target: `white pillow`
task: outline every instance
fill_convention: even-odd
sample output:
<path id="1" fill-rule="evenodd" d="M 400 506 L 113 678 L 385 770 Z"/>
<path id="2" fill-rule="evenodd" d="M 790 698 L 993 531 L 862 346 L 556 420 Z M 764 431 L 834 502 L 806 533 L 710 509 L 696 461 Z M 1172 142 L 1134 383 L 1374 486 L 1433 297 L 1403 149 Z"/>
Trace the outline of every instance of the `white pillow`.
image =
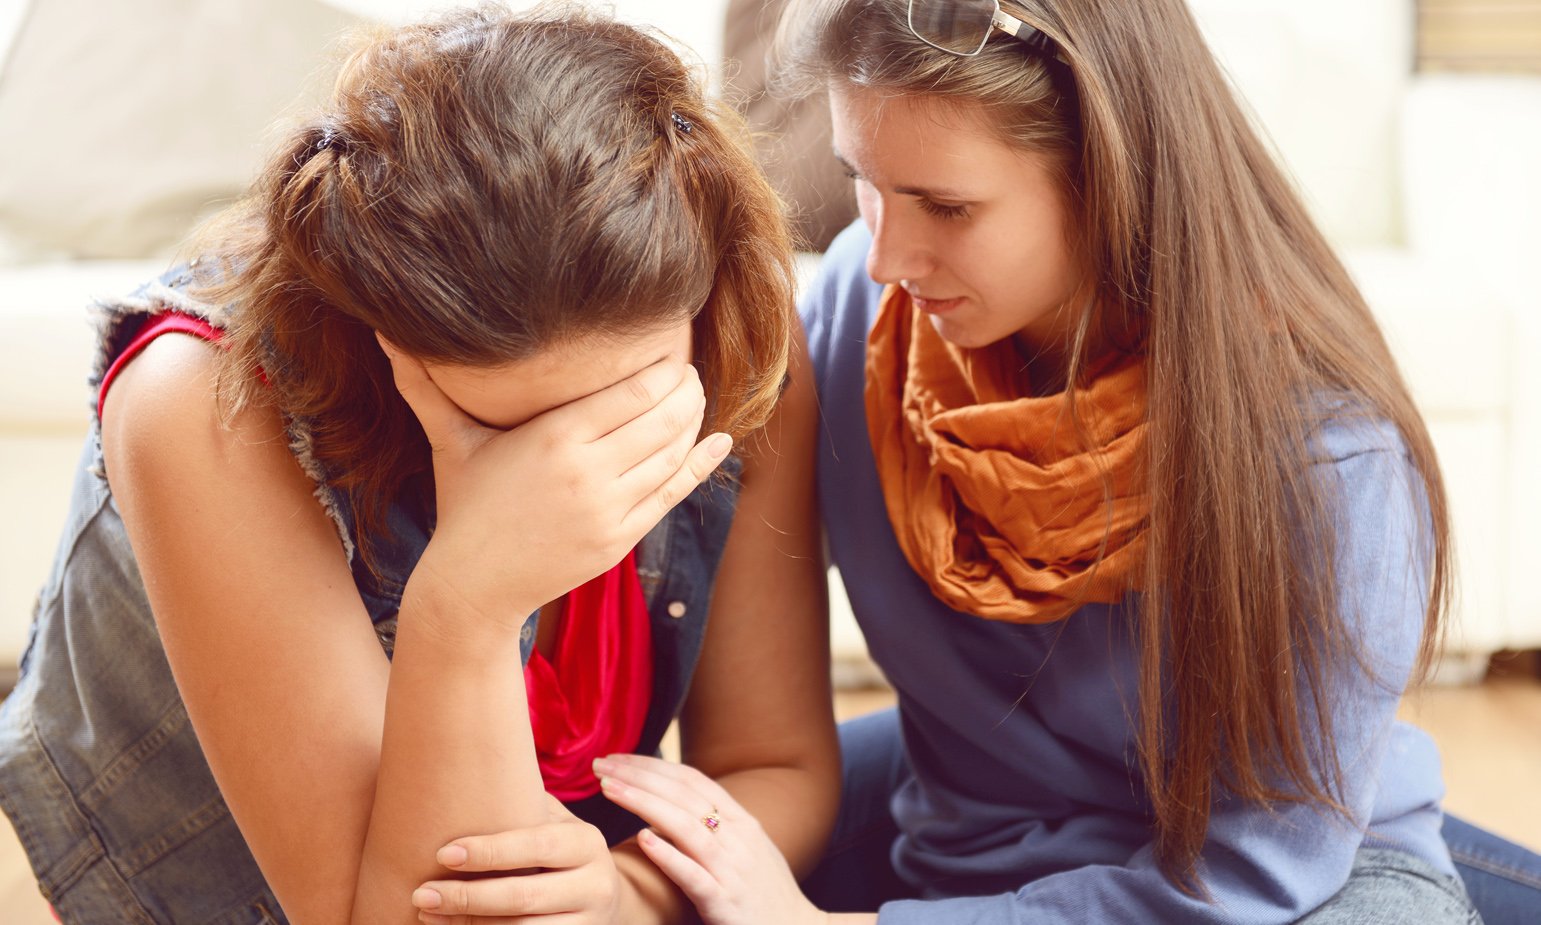
<path id="1" fill-rule="evenodd" d="M 26 11 L 0 76 L 0 248 L 15 259 L 144 257 L 165 255 L 209 212 L 240 195 L 251 181 L 273 139 L 274 120 L 328 89 L 340 33 L 361 20 L 315 0 L 135 0 L 131 3 L 90 0 L 38 0 Z"/>

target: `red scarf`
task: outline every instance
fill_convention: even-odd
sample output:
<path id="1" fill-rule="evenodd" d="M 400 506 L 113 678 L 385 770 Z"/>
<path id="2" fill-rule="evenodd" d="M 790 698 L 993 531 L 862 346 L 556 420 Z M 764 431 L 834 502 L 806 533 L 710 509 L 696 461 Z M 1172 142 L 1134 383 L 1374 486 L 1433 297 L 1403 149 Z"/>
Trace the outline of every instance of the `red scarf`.
<path id="1" fill-rule="evenodd" d="M 564 599 L 561 624 L 552 661 L 533 649 L 524 670 L 534 740 L 545 790 L 566 803 L 598 794 L 600 786 L 591 769 L 593 759 L 612 753 L 633 751 L 637 746 L 649 710 L 652 685 L 651 628 L 633 551 L 616 567 L 570 592 Z"/>

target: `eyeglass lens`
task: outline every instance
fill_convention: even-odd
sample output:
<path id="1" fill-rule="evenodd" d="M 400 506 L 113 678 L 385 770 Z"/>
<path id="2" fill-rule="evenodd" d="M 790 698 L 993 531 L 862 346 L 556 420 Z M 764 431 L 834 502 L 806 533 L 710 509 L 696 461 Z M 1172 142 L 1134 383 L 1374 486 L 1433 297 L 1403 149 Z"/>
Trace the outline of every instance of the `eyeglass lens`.
<path id="1" fill-rule="evenodd" d="M 944 50 L 961 55 L 975 55 L 982 48 L 990 33 L 993 16 L 998 8 L 995 0 L 909 0 L 909 25 L 918 37 Z"/>

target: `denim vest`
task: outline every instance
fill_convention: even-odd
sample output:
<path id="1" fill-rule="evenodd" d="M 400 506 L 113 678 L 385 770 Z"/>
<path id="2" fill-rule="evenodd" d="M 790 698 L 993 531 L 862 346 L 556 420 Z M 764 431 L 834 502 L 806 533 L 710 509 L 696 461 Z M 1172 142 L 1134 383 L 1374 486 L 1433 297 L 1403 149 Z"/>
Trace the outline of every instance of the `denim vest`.
<path id="1" fill-rule="evenodd" d="M 180 925 L 252 925 L 287 921 L 235 825 L 204 758 L 168 667 L 136 562 L 102 465 L 99 421 L 94 423 L 77 470 L 70 510 L 51 573 L 38 599 L 15 690 L 0 709 L 0 804 L 18 833 L 43 893 L 69 925 L 176 923 Z M 727 476 L 698 488 L 642 540 L 636 561 L 651 620 L 654 669 L 652 700 L 636 752 L 653 753 L 684 700 L 703 641 L 711 588 L 737 498 L 738 459 L 727 460 Z M 380 578 L 370 573 L 354 550 L 354 520 L 345 496 L 331 487 L 310 451 L 307 429 L 290 421 L 290 443 L 349 554 L 357 587 L 387 655 L 391 653 L 402 589 L 428 540 L 426 512 L 400 503 L 389 510 L 389 542 L 381 546 Z M 150 315 L 173 308 L 224 323 L 225 314 L 186 295 L 193 271 L 183 266 L 125 298 L 105 303 L 92 396 L 106 368 Z M 612 844 L 634 835 L 643 823 L 596 795 L 568 808 L 601 829 Z M 536 613 L 521 630 L 522 656 L 527 659 L 534 644 Z"/>

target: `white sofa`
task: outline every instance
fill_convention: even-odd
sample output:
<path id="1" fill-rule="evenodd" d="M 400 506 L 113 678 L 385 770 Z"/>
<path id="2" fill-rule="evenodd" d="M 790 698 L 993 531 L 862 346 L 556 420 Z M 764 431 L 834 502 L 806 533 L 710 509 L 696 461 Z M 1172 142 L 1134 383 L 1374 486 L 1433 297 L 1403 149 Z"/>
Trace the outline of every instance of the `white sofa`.
<path id="1" fill-rule="evenodd" d="M 1453 499 L 1462 574 L 1461 623 L 1452 648 L 1476 666 L 1494 649 L 1541 647 L 1541 585 L 1527 579 L 1541 554 L 1541 419 L 1541 300 L 1528 275 L 1541 245 L 1541 182 L 1541 79 L 1494 79 L 1412 76 L 1412 0 L 1194 0 L 1195 12 L 1380 316 L 1433 430 Z M 91 338 L 82 309 L 92 296 L 116 293 L 158 270 L 164 259 L 135 262 L 72 262 L 0 266 L 0 512 L 0 666 L 13 663 L 23 642 L 32 599 L 51 561 L 70 474 L 87 423 L 84 378 Z M 723 1 L 619 0 L 621 15 L 655 22 L 714 61 Z M 836 587 L 835 650 L 848 662 L 858 663 L 864 650 Z M 436 4 L 349 0 L 339 3 L 358 13 L 396 19 Z M 0 9 L 0 54 L 6 46 L 6 11 Z"/>

